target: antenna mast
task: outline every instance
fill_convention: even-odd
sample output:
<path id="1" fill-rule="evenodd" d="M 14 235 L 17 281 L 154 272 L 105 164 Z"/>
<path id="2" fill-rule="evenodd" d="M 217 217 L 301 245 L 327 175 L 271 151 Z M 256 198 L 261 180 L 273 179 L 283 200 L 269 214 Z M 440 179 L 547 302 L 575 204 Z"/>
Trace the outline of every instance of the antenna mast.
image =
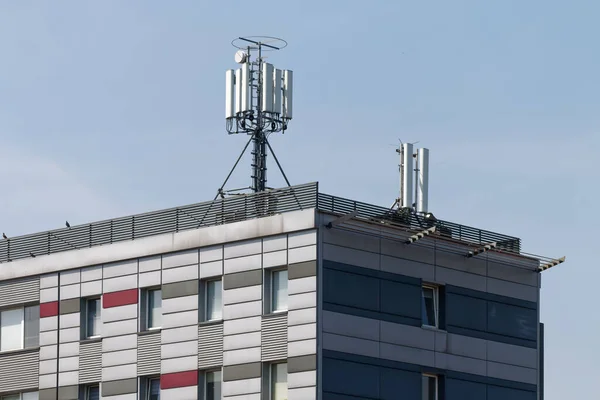
<path id="1" fill-rule="evenodd" d="M 249 144 L 252 143 L 252 183 L 250 187 L 228 191 L 232 192 L 246 189 L 250 189 L 254 192 L 260 192 L 267 189 L 267 149 L 271 152 L 288 186 L 291 186 L 268 141 L 269 134 L 280 132 L 284 133 L 292 117 L 293 105 L 292 99 L 293 89 L 293 71 L 276 69 L 273 65 L 265 62 L 263 58 L 263 52 L 279 50 L 287 46 L 287 42 L 283 39 L 261 36 L 251 36 L 249 37 L 240 37 L 232 41 L 232 45 L 238 49 L 235 55 L 235 61 L 241 66 L 236 70 L 231 69 L 226 72 L 226 129 L 229 134 L 248 134 L 250 138 L 232 170 L 217 194 L 223 197 L 225 193 L 223 189 Z"/>

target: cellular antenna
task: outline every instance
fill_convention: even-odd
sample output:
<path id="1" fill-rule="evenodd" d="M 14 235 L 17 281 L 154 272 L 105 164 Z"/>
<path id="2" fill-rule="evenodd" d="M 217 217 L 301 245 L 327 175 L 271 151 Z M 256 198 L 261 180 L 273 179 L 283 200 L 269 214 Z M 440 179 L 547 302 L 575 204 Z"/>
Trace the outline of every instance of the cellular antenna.
<path id="1" fill-rule="evenodd" d="M 216 197 L 248 189 L 254 192 L 260 192 L 267 189 L 267 149 L 272 154 L 288 186 L 290 184 L 267 139 L 272 133 L 285 132 L 293 115 L 293 71 L 278 69 L 263 60 L 263 52 L 280 50 L 287 46 L 287 41 L 278 38 L 265 36 L 248 36 L 234 39 L 231 44 L 238 49 L 233 59 L 240 65 L 236 70 L 232 69 L 226 71 L 226 102 L 225 107 L 226 129 L 229 134 L 246 134 L 250 137 L 240 156 L 218 192 Z M 250 187 L 226 191 L 222 190 L 248 147 L 252 142 L 252 183 Z"/>

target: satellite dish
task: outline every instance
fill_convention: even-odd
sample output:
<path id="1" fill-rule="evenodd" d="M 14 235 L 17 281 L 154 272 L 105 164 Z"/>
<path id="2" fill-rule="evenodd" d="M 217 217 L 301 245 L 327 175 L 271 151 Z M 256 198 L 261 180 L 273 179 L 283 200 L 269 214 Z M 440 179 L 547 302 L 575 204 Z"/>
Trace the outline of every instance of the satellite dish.
<path id="1" fill-rule="evenodd" d="M 238 50 L 235 55 L 235 62 L 239 64 L 242 64 L 246 62 L 248 57 L 247 53 L 246 52 L 242 50 Z"/>

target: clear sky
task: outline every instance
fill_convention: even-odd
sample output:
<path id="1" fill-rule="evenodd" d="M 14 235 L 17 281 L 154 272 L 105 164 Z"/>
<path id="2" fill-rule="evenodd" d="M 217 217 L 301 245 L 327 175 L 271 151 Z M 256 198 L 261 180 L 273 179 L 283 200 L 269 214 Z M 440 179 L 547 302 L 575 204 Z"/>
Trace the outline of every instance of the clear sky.
<path id="1" fill-rule="evenodd" d="M 212 199 L 246 141 L 245 137 L 227 135 L 224 128 L 224 70 L 235 67 L 230 40 L 241 35 L 270 35 L 286 38 L 289 48 L 271 56 L 268 61 L 295 71 L 295 115 L 286 136 L 272 137 L 272 144 L 293 185 L 318 180 L 324 192 L 386 206 L 392 205 L 398 190 L 397 158 L 393 146 L 403 139 L 431 149 L 430 207 L 437 217 L 521 237 L 525 251 L 555 257 L 566 255 L 568 262 L 543 274 L 542 319 L 546 324 L 546 400 L 589 398 L 597 393 L 600 317 L 597 298 L 600 267 L 592 252 L 600 220 L 593 207 L 599 194 L 600 106 L 600 4 L 596 1 L 343 1 L 96 1 L 18 1 L 0 3 L 0 230 L 12 236 L 64 226 L 65 218 L 74 224 Z M 232 178 L 231 188 L 250 185 L 248 158 Z M 268 185 L 284 185 L 272 162 Z"/>

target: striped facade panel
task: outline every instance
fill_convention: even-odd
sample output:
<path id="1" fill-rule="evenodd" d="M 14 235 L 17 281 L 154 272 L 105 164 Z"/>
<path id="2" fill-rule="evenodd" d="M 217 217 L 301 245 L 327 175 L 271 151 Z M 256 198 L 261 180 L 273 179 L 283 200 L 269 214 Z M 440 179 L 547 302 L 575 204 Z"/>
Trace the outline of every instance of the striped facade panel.
<path id="1" fill-rule="evenodd" d="M 95 341 L 93 342 L 81 343 L 80 346 L 79 373 L 79 383 L 81 384 L 98 382 L 101 380 L 102 370 L 102 341 Z"/>
<path id="2" fill-rule="evenodd" d="M 0 355 L 0 391 L 5 392 L 18 391 L 37 388 L 39 383 L 39 354 L 37 350 L 28 352 Z"/>
<path id="3" fill-rule="evenodd" d="M 214 324 L 216 325 L 199 326 L 198 331 L 198 369 L 205 369 L 219 367 L 223 364 L 223 324 Z"/>
<path id="4" fill-rule="evenodd" d="M 160 373 L 161 349 L 161 336 L 160 332 L 154 332 L 149 334 L 141 335 L 138 337 L 137 358 L 137 368 L 139 376 L 151 375 Z"/>
<path id="5" fill-rule="evenodd" d="M 287 314 L 276 314 L 262 317 L 261 334 L 262 338 L 261 357 L 261 361 L 265 362 L 284 359 L 287 358 L 288 334 L 288 321 Z"/>
<path id="6" fill-rule="evenodd" d="M 40 298 L 40 277 L 37 276 L 24 279 L 0 282 L 0 307 L 35 302 L 39 302 Z"/>

